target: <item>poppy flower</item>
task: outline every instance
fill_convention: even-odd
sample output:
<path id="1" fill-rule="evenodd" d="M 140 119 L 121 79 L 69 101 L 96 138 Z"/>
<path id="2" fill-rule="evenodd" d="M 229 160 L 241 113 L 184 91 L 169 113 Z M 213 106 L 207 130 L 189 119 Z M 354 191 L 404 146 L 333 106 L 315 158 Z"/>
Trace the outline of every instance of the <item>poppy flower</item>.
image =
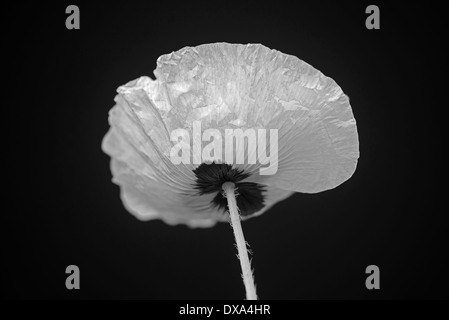
<path id="1" fill-rule="evenodd" d="M 102 149 L 110 156 L 113 182 L 120 186 L 122 201 L 127 210 L 141 220 L 160 219 L 171 225 L 182 224 L 192 227 L 210 227 L 219 221 L 230 221 L 226 211 L 228 202 L 222 186 L 227 182 L 233 182 L 237 207 L 243 220 L 260 215 L 276 203 L 297 192 L 316 193 L 334 188 L 350 178 L 355 171 L 359 154 L 357 128 L 348 98 L 336 82 L 297 57 L 276 51 L 259 44 L 239 44 L 216 43 L 190 47 L 159 57 L 154 80 L 147 76 L 143 76 L 118 88 L 115 104 L 109 114 L 110 129 L 103 140 Z M 223 141 L 228 129 L 255 130 L 257 136 L 261 132 L 263 146 L 258 145 L 256 150 L 248 140 L 243 140 L 244 161 L 234 161 L 241 155 L 236 150 L 230 159 L 222 155 L 228 151 Z M 220 143 L 214 151 L 214 157 L 204 158 L 204 151 L 212 139 L 203 135 L 208 129 Z M 247 162 L 255 154 L 270 154 L 271 173 L 262 174 L 262 170 L 267 170 L 267 161 Z M 191 152 L 181 161 L 173 161 L 174 145 L 185 147 L 182 151 Z M 272 130 L 277 139 L 262 138 Z M 173 133 L 183 136 L 180 140 L 173 139 Z M 195 133 L 195 125 L 200 125 L 201 131 Z"/>
<path id="2" fill-rule="evenodd" d="M 102 148 L 110 156 L 113 181 L 121 187 L 121 197 L 126 208 L 140 220 L 160 219 L 169 224 L 185 224 L 191 227 L 210 227 L 218 221 L 227 221 L 221 210 L 222 205 L 214 203 L 215 193 L 202 193 L 197 186 L 208 172 L 197 169 L 202 165 L 175 165 L 170 161 L 169 152 L 174 143 L 170 140 L 170 132 L 178 128 L 191 129 L 193 121 L 201 121 L 202 129 L 216 128 L 223 131 L 227 128 L 257 128 L 278 129 L 278 171 L 272 175 L 261 175 L 257 173 L 261 165 L 234 165 L 227 171 L 240 170 L 244 177 L 241 181 L 254 183 L 262 190 L 263 206 L 258 203 L 251 214 L 242 214 L 244 218 L 260 215 L 275 203 L 288 197 L 294 192 L 315 193 L 334 188 L 349 178 L 355 170 L 359 153 L 357 129 L 348 98 L 334 81 L 300 59 L 257 44 L 242 45 L 238 44 L 217 43 L 185 48 L 171 54 L 161 56 L 157 61 L 156 80 L 145 76 L 119 87 L 114 106 L 109 113 L 110 129 L 103 141 Z"/>

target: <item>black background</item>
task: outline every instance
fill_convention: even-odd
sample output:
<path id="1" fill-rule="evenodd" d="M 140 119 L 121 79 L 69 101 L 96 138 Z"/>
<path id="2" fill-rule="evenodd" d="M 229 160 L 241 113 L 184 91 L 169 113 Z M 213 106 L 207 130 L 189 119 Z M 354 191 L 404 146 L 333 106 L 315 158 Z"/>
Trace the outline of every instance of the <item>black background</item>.
<path id="1" fill-rule="evenodd" d="M 397 7 L 379 3 L 381 18 L 381 30 L 366 30 L 365 23 L 367 2 L 352 3 L 307 1 L 262 3 L 188 2 L 183 4 L 124 1 L 120 4 L 67 2 L 56 4 L 19 4 L 4 11 L 8 24 L 5 34 L 8 44 L 4 49 L 13 57 L 4 60 L 4 66 L 14 69 L 5 98 L 3 120 L 10 164 L 5 167 L 7 192 L 3 203 L 1 292 L 5 298 L 98 299 L 244 299 L 244 291 L 231 228 L 226 223 L 200 231 L 181 226 L 171 227 L 159 221 L 140 222 L 125 210 L 119 197 L 119 188 L 111 182 L 108 156 L 101 151 L 101 140 L 108 129 L 107 116 L 118 86 L 143 75 L 152 75 L 158 56 L 189 46 L 215 42 L 258 43 L 298 57 L 334 79 L 349 97 L 357 123 L 360 143 L 360 159 L 354 176 L 336 189 L 317 194 L 297 194 L 278 204 L 262 216 L 243 222 L 245 235 L 254 253 L 252 261 L 259 295 L 261 299 L 393 299 L 448 298 L 445 268 L 447 238 L 444 209 L 437 205 L 443 179 L 437 160 L 443 148 L 432 129 L 435 118 L 440 117 L 444 102 L 433 104 L 430 99 L 435 89 L 444 92 L 437 78 L 439 62 L 434 54 L 438 49 L 429 36 L 433 31 L 427 21 L 438 20 L 439 7 L 427 9 L 408 3 Z M 72 263 L 80 267 L 82 289 L 69 291 L 65 287 L 65 268 Z M 365 286 L 365 268 L 372 263 L 380 267 L 380 290 L 368 291 Z M 65 8 L 70 4 L 78 4 L 81 14 L 81 30 L 67 30 Z"/>

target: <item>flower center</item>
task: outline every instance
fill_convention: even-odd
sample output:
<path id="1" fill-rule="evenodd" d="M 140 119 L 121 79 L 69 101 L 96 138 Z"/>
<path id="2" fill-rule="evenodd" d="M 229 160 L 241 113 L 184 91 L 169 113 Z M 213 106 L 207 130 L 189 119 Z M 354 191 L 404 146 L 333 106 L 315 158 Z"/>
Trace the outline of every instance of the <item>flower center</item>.
<path id="1" fill-rule="evenodd" d="M 227 200 L 222 194 L 222 185 L 226 182 L 234 182 L 237 192 L 237 205 L 242 216 L 248 216 L 255 213 L 264 207 L 264 197 L 263 192 L 265 191 L 264 186 L 253 182 L 240 182 L 251 175 L 241 170 L 237 169 L 228 164 L 217 164 L 214 162 L 210 164 L 203 163 L 193 171 L 196 177 L 194 188 L 198 190 L 199 195 L 214 193 L 217 193 L 211 203 L 213 207 L 218 207 L 220 210 L 227 211 Z"/>

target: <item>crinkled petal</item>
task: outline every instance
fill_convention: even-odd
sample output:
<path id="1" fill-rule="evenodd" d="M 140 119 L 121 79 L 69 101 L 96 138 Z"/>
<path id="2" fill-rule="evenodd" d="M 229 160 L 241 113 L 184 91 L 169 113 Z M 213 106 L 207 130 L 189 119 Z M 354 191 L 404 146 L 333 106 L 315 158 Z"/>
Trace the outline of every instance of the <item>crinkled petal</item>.
<path id="1" fill-rule="evenodd" d="M 112 157 L 111 164 L 114 182 L 121 186 L 122 199 L 127 209 L 141 220 L 161 219 L 170 224 L 182 223 L 194 227 L 206 227 L 227 219 L 224 214 L 210 208 L 210 203 L 214 195 L 197 196 L 193 187 L 195 180 L 194 170 L 200 163 L 193 163 L 193 154 L 189 163 L 176 165 L 171 161 L 170 152 L 174 144 L 169 138 L 174 129 L 185 129 L 190 140 L 190 146 L 193 153 L 194 123 L 200 123 L 202 132 L 208 129 L 215 129 L 225 138 L 225 129 L 274 129 L 278 131 L 277 172 L 271 175 L 260 175 L 261 163 L 235 165 L 251 175 L 247 180 L 266 186 L 265 208 L 254 215 L 259 215 L 277 202 L 296 192 L 314 193 L 334 188 L 349 178 L 355 170 L 359 154 L 357 129 L 348 98 L 334 81 L 300 59 L 260 45 L 244 45 L 217 43 L 194 47 L 187 47 L 158 59 L 155 80 L 145 76 L 120 87 L 109 117 L 111 128 L 103 141 L 102 149 Z M 201 141 L 201 150 L 210 142 Z M 223 162 L 225 152 L 223 140 Z"/>
<path id="2" fill-rule="evenodd" d="M 257 182 L 297 192 L 314 193 L 334 188 L 351 177 L 355 170 L 359 155 L 358 138 L 356 124 L 348 98 L 334 81 L 300 59 L 257 44 L 243 45 L 217 43 L 194 47 L 187 47 L 168 55 L 161 56 L 158 60 L 158 67 L 155 71 L 157 78 L 156 84 L 145 86 L 149 97 L 156 102 L 164 100 L 159 109 L 168 110 L 166 124 L 169 131 L 178 128 L 191 128 L 193 121 L 201 121 L 202 129 L 215 128 L 220 130 L 223 136 L 225 128 L 257 129 L 277 129 L 279 138 L 278 145 L 278 170 L 275 175 L 253 177 Z M 251 172 L 258 172 L 259 165 L 251 168 Z"/>

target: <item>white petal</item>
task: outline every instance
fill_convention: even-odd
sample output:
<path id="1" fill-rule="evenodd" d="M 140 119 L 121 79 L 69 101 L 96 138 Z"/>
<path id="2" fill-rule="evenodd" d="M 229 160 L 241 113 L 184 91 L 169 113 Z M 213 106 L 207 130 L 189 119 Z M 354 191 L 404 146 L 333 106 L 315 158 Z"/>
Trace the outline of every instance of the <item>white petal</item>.
<path id="1" fill-rule="evenodd" d="M 127 210 L 140 220 L 145 221 L 159 219 L 171 225 L 184 224 L 192 228 L 199 227 L 205 228 L 213 226 L 218 221 L 227 221 L 228 217 L 225 213 L 216 209 L 211 206 L 211 201 L 216 194 L 203 195 L 181 194 L 174 192 L 170 186 L 135 174 L 125 163 L 112 159 L 111 162 L 111 170 L 114 176 L 113 181 L 121 187 L 121 198 L 124 205 Z M 265 206 L 262 210 L 249 217 L 254 217 L 259 215 L 266 211 L 276 203 L 290 196 L 293 192 L 271 187 L 267 187 L 266 193 Z"/>
<path id="2" fill-rule="evenodd" d="M 210 207 L 210 202 L 214 195 L 193 196 L 174 192 L 172 188 L 165 184 L 145 177 L 134 172 L 125 163 L 112 159 L 111 162 L 111 170 L 114 176 L 113 182 L 121 186 L 121 198 L 127 210 L 139 219 L 144 221 L 156 219 L 160 219 L 170 225 L 185 224 L 191 227 L 209 227 L 214 225 L 218 221 L 227 219 L 223 214 Z"/>
<path id="3" fill-rule="evenodd" d="M 173 165 L 169 156 L 173 144 L 170 140 L 170 133 L 176 129 L 185 129 L 193 137 L 193 121 L 200 121 L 202 132 L 211 128 L 219 130 L 224 138 L 226 128 L 255 129 L 278 129 L 278 169 L 275 175 L 259 175 L 260 164 L 252 165 L 248 164 L 236 166 L 253 174 L 248 180 L 268 186 L 266 207 L 255 215 L 261 214 L 276 202 L 289 196 L 293 191 L 310 193 L 324 191 L 335 187 L 347 180 L 355 170 L 359 154 L 357 129 L 348 98 L 334 81 L 300 59 L 260 45 L 239 45 L 218 43 L 199 46 L 195 48 L 187 47 L 169 55 L 163 55 L 157 60 L 156 81 L 144 76 L 119 88 L 115 107 L 111 110 L 109 120 L 112 127 L 104 139 L 102 147 L 113 159 L 111 164 L 115 182 L 121 186 L 123 201 L 128 210 L 142 220 L 161 219 L 170 224 L 184 223 L 193 227 L 205 227 L 213 225 L 217 221 L 226 220 L 225 216 L 209 208 L 213 195 L 198 197 L 192 187 L 195 180 L 192 170 L 199 164 L 187 164 Z M 202 141 L 201 149 L 210 142 Z"/>
<path id="4" fill-rule="evenodd" d="M 359 153 L 357 129 L 348 98 L 334 81 L 300 59 L 260 45 L 239 45 L 223 43 L 217 43 L 198 46 L 194 48 L 186 47 L 173 54 L 161 56 L 158 60 L 158 67 L 155 72 L 160 89 L 178 84 L 187 89 L 182 93 L 175 96 L 168 94 L 175 113 L 167 123 L 167 129 L 173 129 L 172 124 L 190 129 L 194 120 L 201 120 L 202 130 L 217 128 L 224 134 L 224 128 L 235 128 L 236 124 L 244 130 L 248 128 L 279 129 L 279 162 L 277 174 L 270 176 L 252 177 L 255 181 L 287 190 L 309 193 L 319 192 L 333 188 L 350 178 L 355 170 Z M 208 112 L 198 112 L 199 108 Z"/>

